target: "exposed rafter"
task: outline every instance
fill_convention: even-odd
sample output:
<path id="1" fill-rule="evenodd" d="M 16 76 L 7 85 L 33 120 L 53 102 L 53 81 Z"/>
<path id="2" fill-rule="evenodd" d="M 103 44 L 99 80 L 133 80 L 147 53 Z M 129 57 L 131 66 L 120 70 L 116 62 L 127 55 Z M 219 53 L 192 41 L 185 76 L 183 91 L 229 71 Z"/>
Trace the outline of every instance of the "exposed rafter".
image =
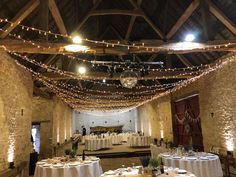
<path id="1" fill-rule="evenodd" d="M 129 1 L 133 6 L 135 9 L 135 10 L 139 10 L 142 14 L 142 16 L 145 20 L 152 28 L 160 37 L 162 39 L 164 39 L 164 36 L 160 29 L 155 25 L 152 21 L 146 14 L 139 6 L 134 0 L 129 0 Z"/>
<path id="2" fill-rule="evenodd" d="M 187 67 L 192 67 L 193 65 L 189 60 L 182 55 L 177 54 L 176 56 L 178 57 L 183 64 Z"/>
<path id="3" fill-rule="evenodd" d="M 170 50 L 170 48 L 174 48 L 175 44 L 176 43 L 159 43 L 155 41 L 151 40 L 145 40 L 146 42 L 146 46 L 159 47 L 161 50 L 154 51 L 150 50 L 146 50 L 146 48 L 141 48 L 136 48 L 116 47 L 109 46 L 107 47 L 103 45 L 97 46 L 91 45 L 90 50 L 86 53 L 90 54 L 103 55 L 119 55 L 142 54 L 148 54 L 159 53 L 180 54 L 198 52 L 223 51 L 234 52 L 236 49 L 236 45 L 235 40 L 226 40 L 220 41 L 216 40 L 214 41 L 210 41 L 206 43 L 202 43 L 202 48 L 197 47 L 197 48 L 182 50 L 184 49 L 178 50 Z M 21 53 L 25 53 L 48 54 L 71 54 L 74 52 L 69 52 L 64 49 L 64 46 L 68 45 L 68 43 L 59 43 L 39 42 L 35 42 L 36 46 L 26 43 L 20 40 L 15 40 L 3 39 L 1 40 L 0 41 L 0 51 L 4 51 L 5 46 L 8 50 Z M 204 46 L 212 46 L 211 48 L 205 49 Z M 217 45 L 223 45 L 219 48 L 220 47 L 213 47 Z M 228 43 L 231 43 L 230 47 L 227 46 Z M 37 45 L 42 46 L 41 48 L 38 48 Z M 117 44 L 117 41 L 112 41 Z M 82 54 L 85 52 L 79 52 Z M 137 42 L 135 43 L 139 43 L 141 42 Z"/>
<path id="4" fill-rule="evenodd" d="M 55 0 L 48 0 L 48 5 L 49 9 L 51 12 L 53 17 L 60 32 L 62 34 L 66 35 L 67 33 L 67 31 L 62 18 L 60 14 L 59 10 L 56 4 Z"/>
<path id="5" fill-rule="evenodd" d="M 194 0 L 188 7 L 185 11 L 177 21 L 174 26 L 173 26 L 169 32 L 166 37 L 168 39 L 172 38 L 180 28 L 191 15 L 199 5 L 200 1 L 199 3 L 199 0 Z"/>
<path id="6" fill-rule="evenodd" d="M 212 14 L 220 21 L 235 35 L 236 35 L 236 25 L 226 16 L 225 15 L 216 5 L 209 0 L 207 0 L 207 2 L 209 5 L 209 9 Z"/>
<path id="7" fill-rule="evenodd" d="M 77 26 L 75 29 L 75 31 L 79 31 L 80 29 L 88 19 L 90 16 L 90 12 L 97 8 L 101 2 L 103 0 L 97 0 L 94 4 L 93 8 L 89 11 Z"/>
<path id="8" fill-rule="evenodd" d="M 28 2 L 11 20 L 11 22 L 14 22 L 12 23 L 7 23 L 2 29 L 6 32 L 2 32 L 0 35 L 1 38 L 5 38 L 14 28 L 30 14 L 40 3 L 40 0 L 32 0 Z"/>
<path id="9" fill-rule="evenodd" d="M 130 36 L 134 23 L 136 19 L 136 16 L 132 16 L 130 20 L 129 24 L 125 37 L 126 40 L 128 40 Z M 142 2 L 142 0 L 138 0 L 137 5 L 138 3 L 139 8 Z"/>

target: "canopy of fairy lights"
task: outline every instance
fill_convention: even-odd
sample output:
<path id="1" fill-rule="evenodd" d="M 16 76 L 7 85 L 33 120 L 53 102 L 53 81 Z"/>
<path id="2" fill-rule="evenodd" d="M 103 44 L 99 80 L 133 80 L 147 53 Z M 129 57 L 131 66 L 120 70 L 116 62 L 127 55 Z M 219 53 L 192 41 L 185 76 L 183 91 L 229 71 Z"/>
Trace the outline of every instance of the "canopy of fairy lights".
<path id="1" fill-rule="evenodd" d="M 33 57 L 29 57 L 14 50 L 3 44 L 0 48 L 17 58 L 16 63 L 20 66 L 32 73 L 33 77 L 47 87 L 49 91 L 55 94 L 71 107 L 76 110 L 94 113 L 97 111 L 114 112 L 124 112 L 134 108 L 184 87 L 200 78 L 201 77 L 218 69 L 228 63 L 236 60 L 235 54 L 232 56 L 224 60 L 220 60 L 216 63 L 182 68 L 171 68 L 166 69 L 158 68 L 150 68 L 146 69 L 149 72 L 162 72 L 163 74 L 172 71 L 183 71 L 180 76 L 191 75 L 189 78 L 166 84 L 154 84 L 147 86 L 141 85 L 137 85 L 138 80 L 146 80 L 140 74 L 144 69 L 134 66 L 132 69 L 123 62 L 116 62 L 118 69 L 119 67 L 122 71 L 119 77 L 120 84 L 108 83 L 105 81 L 112 78 L 109 76 L 91 76 L 84 73 L 79 75 L 78 73 L 63 70 L 51 65 L 44 64 Z M 145 42 L 139 43 L 133 43 L 129 44 L 120 42 L 116 43 L 102 40 L 102 41 L 78 38 L 79 44 L 69 44 L 65 46 L 59 46 L 58 49 L 59 54 L 70 59 L 85 63 L 89 63 L 93 65 L 107 66 L 109 67 L 113 64 L 99 61 L 79 58 L 73 53 L 96 53 L 95 46 L 102 46 L 106 48 L 124 48 L 132 53 L 138 50 L 149 53 L 164 52 L 170 53 L 181 52 L 191 52 L 200 50 L 211 51 L 223 50 L 230 51 L 235 51 L 236 43 L 226 42 L 228 43 L 209 44 L 190 42 L 177 42 L 160 45 L 157 46 L 145 44 Z M 100 90 L 85 88 L 81 89 L 79 86 L 57 80 L 50 78 L 22 63 L 27 63 L 47 70 L 55 74 L 75 80 L 82 80 L 108 87 L 116 87 L 117 91 L 104 90 Z M 30 27 L 19 24 L 18 26 L 25 32 L 32 31 L 41 35 L 49 35 L 53 38 L 64 38 L 71 42 L 73 36 L 59 34 Z M 8 33 L 9 37 L 43 50 L 53 48 L 50 45 L 46 46 L 36 41 L 26 39 L 15 33 Z M 12 24 L 14 23 L 6 19 L 0 19 L 0 23 L 7 23 Z M 130 89 L 134 88 L 137 90 L 129 90 L 121 91 L 117 89 Z M 172 79 L 178 78 L 179 74 L 175 74 Z M 153 80 L 157 80 L 159 78 L 153 78 Z M 67 51 L 73 52 L 68 54 Z M 79 43 L 84 43 L 83 46 Z M 4 31 L 2 28 L 0 31 Z"/>

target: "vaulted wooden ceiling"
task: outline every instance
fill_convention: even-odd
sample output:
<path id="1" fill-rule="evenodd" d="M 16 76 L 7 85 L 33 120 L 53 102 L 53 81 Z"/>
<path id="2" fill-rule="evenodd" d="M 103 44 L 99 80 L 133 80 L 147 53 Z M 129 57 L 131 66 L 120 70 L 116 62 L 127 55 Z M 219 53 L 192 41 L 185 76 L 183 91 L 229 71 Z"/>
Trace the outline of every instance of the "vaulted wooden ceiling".
<path id="1" fill-rule="evenodd" d="M 55 93 L 71 106 L 77 109 L 118 109 L 128 107 L 133 107 L 157 94 L 174 87 L 174 84 L 199 74 L 200 65 L 213 64 L 219 58 L 228 53 L 235 51 L 236 45 L 236 1 L 232 0 L 131 0 L 10 0 L 1 0 L 0 5 L 1 30 L 0 39 L 1 50 L 6 50 L 22 64 L 31 70 L 36 79 L 34 93 L 46 97 Z M 83 43 L 92 49 L 86 53 L 73 53 L 62 50 L 65 45 L 71 43 L 71 39 L 55 35 L 51 33 L 66 35 L 80 34 L 85 39 Z M 170 50 L 169 46 L 182 41 L 187 33 L 193 33 L 196 37 L 196 41 L 209 47 L 198 48 L 191 50 L 178 51 Z M 122 87 L 119 80 L 121 74 L 125 69 L 139 72 L 139 80 L 137 86 L 131 89 Z M 85 76 L 77 76 L 77 66 L 83 64 L 90 70 Z M 123 44 L 127 47 L 114 46 L 103 42 L 103 41 L 115 44 Z M 144 43 L 150 49 L 143 48 Z M 131 45 L 140 46 L 140 49 Z M 214 46 L 223 45 L 219 48 Z M 105 84 L 102 80 L 107 79 Z"/>

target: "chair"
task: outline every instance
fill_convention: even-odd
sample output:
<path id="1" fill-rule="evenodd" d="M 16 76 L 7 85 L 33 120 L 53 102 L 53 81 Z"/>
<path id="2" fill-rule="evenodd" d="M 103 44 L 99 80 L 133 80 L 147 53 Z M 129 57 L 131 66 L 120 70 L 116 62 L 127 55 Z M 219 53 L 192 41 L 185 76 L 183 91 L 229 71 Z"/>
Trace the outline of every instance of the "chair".
<path id="1" fill-rule="evenodd" d="M 231 175 L 236 176 L 236 167 L 235 158 L 233 156 L 232 152 L 230 152 L 228 151 L 226 156 L 224 160 L 225 172 L 226 177 L 231 177 L 233 176 Z"/>

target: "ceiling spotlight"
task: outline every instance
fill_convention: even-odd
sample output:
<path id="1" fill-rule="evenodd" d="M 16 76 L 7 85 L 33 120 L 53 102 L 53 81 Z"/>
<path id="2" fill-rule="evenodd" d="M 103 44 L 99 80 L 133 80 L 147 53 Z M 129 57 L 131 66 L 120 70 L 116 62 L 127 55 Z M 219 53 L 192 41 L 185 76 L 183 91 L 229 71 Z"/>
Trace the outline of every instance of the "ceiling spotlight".
<path id="1" fill-rule="evenodd" d="M 85 74 L 86 72 L 86 68 L 83 66 L 79 66 L 78 71 L 80 74 Z"/>
<path id="2" fill-rule="evenodd" d="M 192 34 L 187 34 L 185 37 L 185 41 L 188 42 L 192 42 L 195 38 L 196 37 Z"/>
<path id="3" fill-rule="evenodd" d="M 80 44 L 82 43 L 82 38 L 79 36 L 74 36 L 72 39 L 73 43 Z"/>
<path id="4" fill-rule="evenodd" d="M 107 80 L 103 79 L 103 83 L 107 82 L 105 81 Z"/>

